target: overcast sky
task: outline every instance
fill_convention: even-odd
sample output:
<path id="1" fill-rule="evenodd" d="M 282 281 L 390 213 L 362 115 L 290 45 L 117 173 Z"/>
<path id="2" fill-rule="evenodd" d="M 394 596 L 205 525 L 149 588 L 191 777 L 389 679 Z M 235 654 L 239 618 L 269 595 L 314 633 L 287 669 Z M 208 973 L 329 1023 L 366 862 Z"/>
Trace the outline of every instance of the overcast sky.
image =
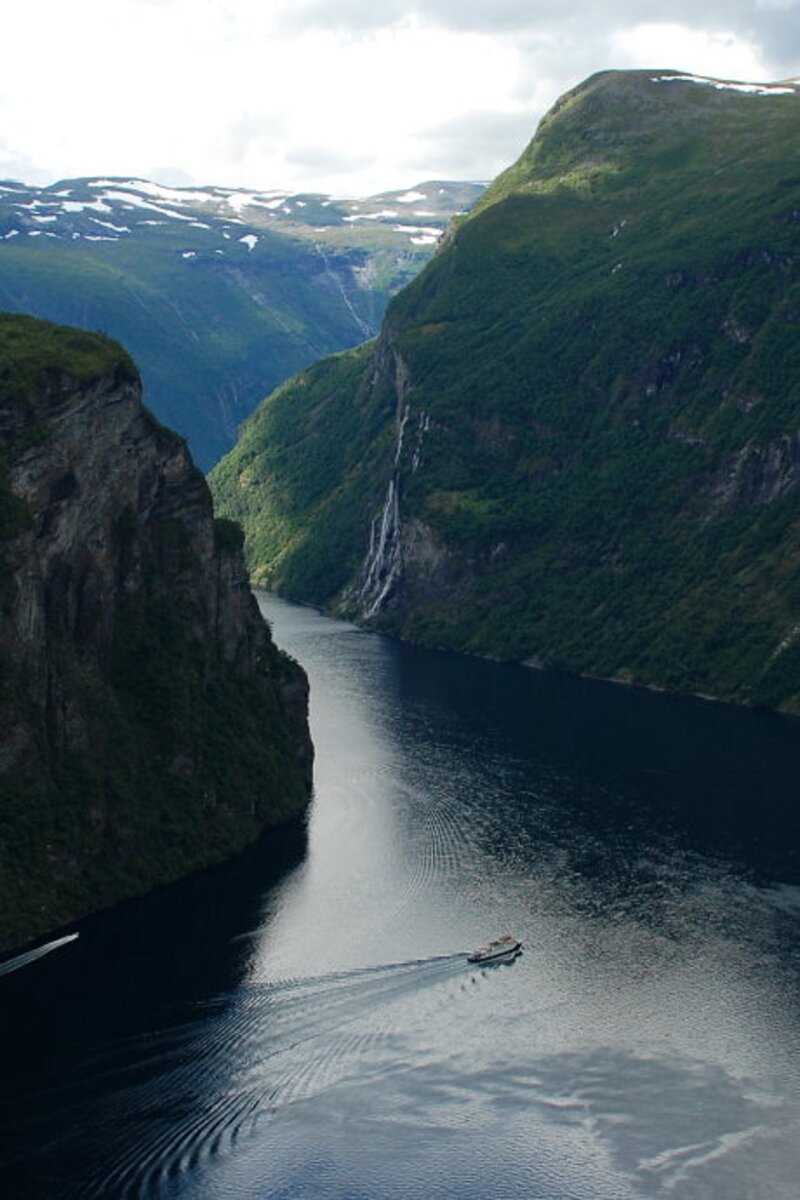
<path id="1" fill-rule="evenodd" d="M 0 177 L 43 183 L 81 175 L 140 176 L 171 184 L 213 184 L 261 189 L 319 190 L 352 197 L 413 185 L 428 178 L 488 180 L 515 159 L 533 134 L 539 118 L 561 93 L 598 69 L 640 67 L 672 68 L 731 79 L 771 80 L 800 74 L 800 0 L 674 0 L 669 5 L 647 0 L 417 0 L 223 0 L 24 0 L 4 7 L 0 40 Z"/>

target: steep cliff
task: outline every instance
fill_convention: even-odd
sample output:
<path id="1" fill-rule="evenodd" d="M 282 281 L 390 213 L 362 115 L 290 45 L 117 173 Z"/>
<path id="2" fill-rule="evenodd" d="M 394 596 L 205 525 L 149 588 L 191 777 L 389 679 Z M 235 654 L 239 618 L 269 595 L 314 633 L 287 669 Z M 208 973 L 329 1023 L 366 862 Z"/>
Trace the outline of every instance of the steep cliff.
<path id="1" fill-rule="evenodd" d="M 270 824 L 301 813 L 309 797 L 312 754 L 306 719 L 307 689 L 302 669 L 277 651 L 246 582 L 239 529 L 213 517 L 210 495 L 181 438 L 160 426 L 141 404 L 139 379 L 132 361 L 109 339 L 20 317 L 2 316 L 0 325 L 0 946 L 13 944 L 74 917 L 178 876 L 238 850 Z"/>
<path id="2" fill-rule="evenodd" d="M 543 665 L 800 711 L 800 177 L 795 169 L 800 128 L 800 90 L 796 84 L 742 85 L 654 71 L 602 73 L 559 100 L 519 161 L 495 182 L 418 278 L 393 300 L 376 343 L 314 366 L 270 397 L 244 428 L 239 446 L 215 470 L 212 481 L 221 509 L 243 520 L 251 572 L 288 595 L 330 606 L 406 638 Z"/>

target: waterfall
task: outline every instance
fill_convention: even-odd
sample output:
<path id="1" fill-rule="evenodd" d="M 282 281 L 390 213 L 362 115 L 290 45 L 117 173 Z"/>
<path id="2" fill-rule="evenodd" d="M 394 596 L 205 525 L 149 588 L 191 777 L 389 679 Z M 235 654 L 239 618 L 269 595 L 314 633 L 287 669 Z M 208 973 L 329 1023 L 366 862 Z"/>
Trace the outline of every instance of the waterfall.
<path id="1" fill-rule="evenodd" d="M 379 611 L 400 572 L 401 560 L 400 545 L 399 474 L 395 469 L 391 477 L 382 510 L 373 519 L 370 529 L 370 545 L 364 568 L 364 581 L 360 594 L 364 617 L 369 618 Z"/>
<path id="2" fill-rule="evenodd" d="M 400 468 L 405 431 L 411 408 L 406 406 L 399 424 L 397 442 L 392 471 L 382 509 L 371 521 L 369 547 L 363 570 L 364 581 L 359 594 L 364 619 L 372 617 L 381 609 L 401 571 L 402 561 L 400 538 L 400 489 L 401 485 Z"/>
<path id="3" fill-rule="evenodd" d="M 368 325 L 357 313 L 348 295 L 341 277 L 330 266 L 328 258 L 320 244 L 314 241 L 314 248 L 323 260 L 326 275 L 338 290 L 349 313 L 360 332 L 363 338 L 369 338 L 374 336 L 375 330 Z"/>

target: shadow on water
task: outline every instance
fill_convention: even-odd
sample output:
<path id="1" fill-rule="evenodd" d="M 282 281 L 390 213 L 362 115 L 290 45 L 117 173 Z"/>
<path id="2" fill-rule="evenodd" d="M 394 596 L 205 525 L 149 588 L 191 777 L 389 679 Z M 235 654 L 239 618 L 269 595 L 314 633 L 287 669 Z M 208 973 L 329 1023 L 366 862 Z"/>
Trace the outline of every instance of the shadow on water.
<path id="1" fill-rule="evenodd" d="M 234 989 L 246 971 L 250 950 L 236 935 L 264 920 L 273 889 L 303 862 L 308 839 L 303 822 L 276 829 L 234 860 L 80 922 L 71 933 L 8 959 L 0 967 L 0 1117 L 5 1135 L 0 1152 L 0 1177 L 9 1196 L 68 1195 L 69 1162 L 45 1169 L 45 1149 L 57 1131 L 69 1127 L 69 1108 L 104 1095 L 109 1083 L 103 1072 L 84 1074 L 85 1060 L 99 1047 L 114 1043 L 130 1048 L 133 1064 L 140 1062 L 143 1045 L 155 1030 L 179 1030 L 196 1011 L 197 1003 Z M 31 1162 L 43 1163 L 42 1184 L 38 1185 L 31 1169 Z"/>
<path id="2" fill-rule="evenodd" d="M 588 821 L 614 828 L 630 809 L 645 815 L 649 827 L 677 835 L 688 850 L 719 855 L 738 863 L 760 880 L 800 884 L 800 806 L 796 802 L 796 782 L 800 775 L 800 718 L 565 675 L 398 644 L 391 656 L 395 686 L 402 705 L 431 716 L 429 737 L 442 737 L 441 713 L 449 714 L 463 753 L 480 757 L 492 752 L 567 772 L 569 783 L 559 799 Z M 414 735 L 425 742 L 425 720 L 421 720 Z"/>
<path id="3" fill-rule="evenodd" d="M 152 1200 L 172 1193 L 192 1194 L 193 1178 L 226 1157 L 240 1141 L 283 1108 L 327 1093 L 356 1070 L 382 1076 L 404 1070 L 394 1035 L 374 1025 L 383 1007 L 463 975 L 467 965 L 465 952 L 388 964 L 367 966 L 320 975 L 247 984 L 194 1005 L 194 1018 L 155 1034 L 130 1036 L 80 1062 L 79 1077 L 63 1076 L 54 1094 L 65 1118 L 58 1135 L 41 1143 L 43 1190 L 25 1195 L 47 1195 L 48 1181 L 58 1181 L 58 1196 Z M 82 1113 L 79 1138 L 69 1126 L 69 1110 L 77 1095 Z M 73 1155 L 80 1164 L 75 1187 L 70 1186 L 70 1161 Z M 98 1099 L 87 1109 L 87 1090 Z"/>

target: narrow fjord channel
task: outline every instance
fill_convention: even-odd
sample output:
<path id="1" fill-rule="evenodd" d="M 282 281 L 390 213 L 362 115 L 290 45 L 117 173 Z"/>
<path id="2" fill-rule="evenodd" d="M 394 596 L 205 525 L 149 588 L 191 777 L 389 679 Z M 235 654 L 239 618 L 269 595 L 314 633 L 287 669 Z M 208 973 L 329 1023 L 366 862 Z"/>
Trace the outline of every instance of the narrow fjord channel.
<path id="1" fill-rule="evenodd" d="M 307 830 L 285 830 L 238 862 L 76 926 L 79 937 L 0 979 L 3 1129 L 0 1187 L 8 1197 L 255 1200 L 796 1200 L 800 1163 L 800 721 L 406 647 L 267 596 L 260 596 L 278 642 L 307 668 L 311 684 L 317 791 Z M 524 954 L 510 965 L 482 969 L 468 964 L 465 951 L 508 931 L 524 940 Z"/>

